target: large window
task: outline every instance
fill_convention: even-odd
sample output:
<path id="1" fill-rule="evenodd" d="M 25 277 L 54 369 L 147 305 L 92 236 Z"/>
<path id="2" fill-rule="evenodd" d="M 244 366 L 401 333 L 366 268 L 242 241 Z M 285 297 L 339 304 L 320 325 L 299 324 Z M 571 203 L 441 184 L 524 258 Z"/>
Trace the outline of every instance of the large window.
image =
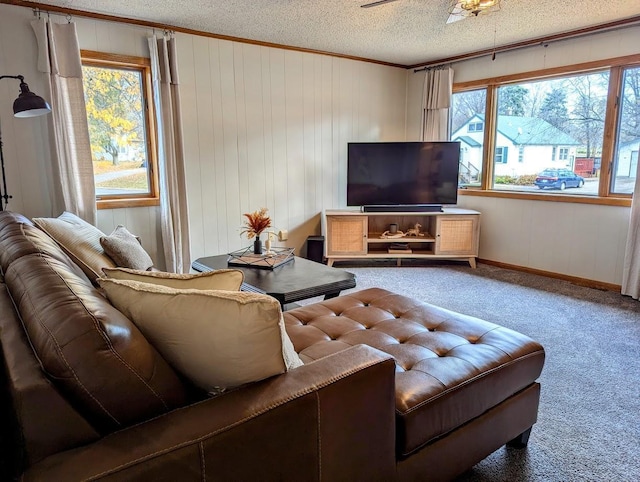
<path id="1" fill-rule="evenodd" d="M 498 191 L 529 194 L 537 196 L 558 194 L 587 202 L 589 198 L 620 198 L 629 197 L 633 190 L 637 173 L 640 142 L 640 55 L 635 58 L 624 58 L 586 64 L 581 66 L 566 67 L 564 74 L 557 68 L 548 70 L 455 85 L 452 106 L 452 140 L 461 142 L 461 174 L 467 171 L 465 166 L 471 158 L 478 173 L 477 179 L 464 185 L 469 188 L 479 188 L 484 191 Z M 483 131 L 476 132 L 477 123 L 482 123 Z"/>
<path id="2" fill-rule="evenodd" d="M 148 99 L 149 95 L 149 59 L 106 55 L 99 53 L 82 51 L 83 81 L 98 207 L 118 207 L 156 204 L 158 197 L 155 169 L 155 137 L 151 128 Z"/>

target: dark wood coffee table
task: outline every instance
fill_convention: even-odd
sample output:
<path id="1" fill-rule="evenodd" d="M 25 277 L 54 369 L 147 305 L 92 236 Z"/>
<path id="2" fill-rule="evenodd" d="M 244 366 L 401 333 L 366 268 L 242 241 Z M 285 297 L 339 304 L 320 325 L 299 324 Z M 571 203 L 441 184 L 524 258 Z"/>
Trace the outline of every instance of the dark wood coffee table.
<path id="1" fill-rule="evenodd" d="M 291 261 L 272 269 L 263 269 L 247 266 L 228 266 L 228 254 L 208 257 L 199 258 L 192 263 L 192 267 L 195 271 L 204 272 L 221 269 L 238 269 L 244 272 L 244 281 L 241 290 L 270 295 L 277 299 L 284 309 L 286 304 L 322 295 L 326 299 L 338 296 L 342 290 L 356 287 L 355 275 L 342 269 L 330 267 L 304 258 L 296 257 Z"/>

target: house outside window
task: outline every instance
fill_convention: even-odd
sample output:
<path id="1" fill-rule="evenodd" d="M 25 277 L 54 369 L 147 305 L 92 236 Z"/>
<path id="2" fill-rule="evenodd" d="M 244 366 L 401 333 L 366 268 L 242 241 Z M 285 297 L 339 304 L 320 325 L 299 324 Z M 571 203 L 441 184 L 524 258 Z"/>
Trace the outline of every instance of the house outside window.
<path id="1" fill-rule="evenodd" d="M 116 56 L 96 52 L 82 51 L 83 81 L 90 139 L 98 208 L 128 207 L 158 204 L 158 198 L 155 146 L 155 133 L 152 128 L 151 106 L 147 100 L 151 98 L 150 85 L 150 59 L 134 57 Z"/>
<path id="2" fill-rule="evenodd" d="M 524 162 L 524 146 L 519 146 L 518 149 L 518 162 L 520 163 Z"/>
<path id="3" fill-rule="evenodd" d="M 557 146 L 552 146 L 551 162 L 552 161 L 556 161 L 557 159 Z"/>

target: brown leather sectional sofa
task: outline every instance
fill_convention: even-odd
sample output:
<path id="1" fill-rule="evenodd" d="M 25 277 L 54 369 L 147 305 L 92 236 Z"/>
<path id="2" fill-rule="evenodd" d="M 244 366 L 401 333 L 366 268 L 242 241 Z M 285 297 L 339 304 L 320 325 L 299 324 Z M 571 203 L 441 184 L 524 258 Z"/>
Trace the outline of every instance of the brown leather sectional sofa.
<path id="1" fill-rule="evenodd" d="M 286 312 L 287 330 L 305 365 L 289 372 L 209 399 L 173 370 L 126 317 L 113 308 L 51 238 L 18 213 L 2 212 L 0 216 L 0 339 L 2 354 L 0 406 L 1 480 L 205 480 L 447 480 L 461 473 L 507 442 L 523 447 L 536 420 L 540 387 L 536 381 L 544 364 L 544 349 L 529 338 L 505 328 L 378 289 L 367 290 Z"/>

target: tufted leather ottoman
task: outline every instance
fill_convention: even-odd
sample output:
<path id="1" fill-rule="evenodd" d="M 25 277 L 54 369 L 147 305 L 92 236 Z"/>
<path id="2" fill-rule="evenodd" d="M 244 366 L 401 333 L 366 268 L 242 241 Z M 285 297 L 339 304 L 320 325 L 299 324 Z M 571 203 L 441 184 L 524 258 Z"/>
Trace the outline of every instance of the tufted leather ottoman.
<path id="1" fill-rule="evenodd" d="M 396 362 L 396 432 L 398 457 L 406 457 L 433 441 L 483 414 L 520 391 L 533 384 L 542 371 L 545 355 L 542 346 L 526 336 L 501 326 L 410 299 L 381 289 L 373 288 L 285 312 L 286 329 L 303 361 L 307 363 L 358 344 L 365 344 L 392 355 Z"/>

